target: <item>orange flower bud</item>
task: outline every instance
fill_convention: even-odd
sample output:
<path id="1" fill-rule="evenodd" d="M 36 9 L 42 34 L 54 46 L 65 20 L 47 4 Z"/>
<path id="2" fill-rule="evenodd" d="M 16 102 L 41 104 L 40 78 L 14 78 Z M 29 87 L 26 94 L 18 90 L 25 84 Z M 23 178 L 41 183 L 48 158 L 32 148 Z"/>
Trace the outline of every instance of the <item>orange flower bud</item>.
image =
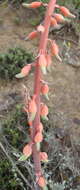
<path id="1" fill-rule="evenodd" d="M 21 71 L 21 73 L 25 75 L 25 76 L 28 75 L 28 74 L 31 69 L 31 64 L 27 64 L 29 65 L 23 67 Z"/>
<path id="2" fill-rule="evenodd" d="M 53 55 L 58 55 L 59 51 L 58 45 L 55 43 L 55 39 L 53 42 L 52 40 L 51 47 L 51 51 Z"/>
<path id="3" fill-rule="evenodd" d="M 63 6 L 61 6 L 60 9 L 63 15 L 69 17 L 75 18 L 75 15 L 71 14 L 69 10 L 67 8 Z"/>
<path id="4" fill-rule="evenodd" d="M 58 23 L 59 22 L 60 23 L 61 22 L 65 22 L 65 18 L 60 14 L 54 14 L 54 16 Z"/>
<path id="5" fill-rule="evenodd" d="M 37 132 L 37 133 L 34 138 L 34 140 L 37 144 L 38 143 L 42 142 L 43 138 L 43 136 L 41 132 Z"/>
<path id="6" fill-rule="evenodd" d="M 55 42 L 55 39 L 52 43 L 51 41 L 51 51 L 52 55 L 56 56 L 56 58 L 60 61 L 62 61 L 61 57 L 59 55 L 59 50 L 58 46 Z"/>
<path id="7" fill-rule="evenodd" d="M 15 75 L 16 78 L 22 78 L 28 75 L 31 69 L 31 64 L 27 64 L 29 65 L 24 66 L 21 71 L 21 73 Z"/>
<path id="8" fill-rule="evenodd" d="M 51 17 L 51 26 L 57 26 L 57 22 L 55 18 Z"/>
<path id="9" fill-rule="evenodd" d="M 41 86 L 41 92 L 45 97 L 48 101 L 49 100 L 48 93 L 49 92 L 49 88 L 47 84 L 45 84 Z"/>
<path id="10" fill-rule="evenodd" d="M 37 2 L 33 2 L 29 4 L 24 3 L 22 4 L 24 7 L 31 8 L 37 8 L 41 6 L 42 4 L 42 2 L 41 2 L 35 1 Z"/>
<path id="11" fill-rule="evenodd" d="M 28 157 L 32 154 L 32 149 L 30 145 L 28 143 L 23 149 L 23 154 Z"/>
<path id="12" fill-rule="evenodd" d="M 32 113 L 36 113 L 37 111 L 37 107 L 34 99 L 33 99 L 29 101 L 28 108 L 28 112 Z"/>
<path id="13" fill-rule="evenodd" d="M 36 31 L 34 31 L 30 33 L 29 34 L 25 39 L 26 40 L 31 40 L 37 37 L 38 35 L 38 31 L 34 30 Z"/>
<path id="14" fill-rule="evenodd" d="M 41 176 L 38 181 L 38 185 L 43 188 L 44 187 L 46 186 L 46 182 L 45 178 Z"/>
<path id="15" fill-rule="evenodd" d="M 41 152 L 39 153 L 40 159 L 40 161 L 44 161 L 44 162 L 48 161 L 48 156 L 46 152 Z"/>
<path id="16" fill-rule="evenodd" d="M 41 93 L 44 95 L 48 93 L 49 92 L 49 88 L 47 84 L 45 84 L 41 86 Z"/>
<path id="17" fill-rule="evenodd" d="M 39 64 L 44 75 L 45 73 L 46 75 L 46 69 L 47 63 L 46 58 L 44 54 L 41 54 L 39 58 Z"/>
<path id="18" fill-rule="evenodd" d="M 43 116 L 47 116 L 48 114 L 48 108 L 45 104 L 41 104 L 40 111 L 40 115 Z"/>

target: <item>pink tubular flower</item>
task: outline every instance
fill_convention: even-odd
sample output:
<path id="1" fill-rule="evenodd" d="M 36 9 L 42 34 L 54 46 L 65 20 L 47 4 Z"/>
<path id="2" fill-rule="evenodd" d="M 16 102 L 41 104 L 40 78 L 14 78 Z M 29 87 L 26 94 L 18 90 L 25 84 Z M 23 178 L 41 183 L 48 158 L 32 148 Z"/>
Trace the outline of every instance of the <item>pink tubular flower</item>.
<path id="1" fill-rule="evenodd" d="M 43 188 L 46 186 L 46 181 L 44 177 L 42 176 L 41 176 L 38 181 L 39 182 L 37 182 L 40 187 Z"/>
<path id="2" fill-rule="evenodd" d="M 39 143 L 42 142 L 43 138 L 43 136 L 41 132 L 37 132 L 37 133 L 34 138 L 35 143 Z"/>
<path id="3" fill-rule="evenodd" d="M 56 14 L 56 13 L 52 16 L 54 16 L 57 22 L 62 23 L 60 22 L 65 22 L 65 18 L 60 14 Z"/>
<path id="4" fill-rule="evenodd" d="M 30 145 L 29 144 L 25 145 L 25 147 L 23 149 L 23 154 L 28 157 L 32 154 L 32 149 Z"/>
<path id="5" fill-rule="evenodd" d="M 38 1 L 36 1 L 29 4 L 25 3 L 22 4 L 22 5 L 27 8 L 37 8 L 41 6 L 42 6 L 42 2 Z"/>
<path id="6" fill-rule="evenodd" d="M 40 159 L 41 161 L 46 162 L 48 161 L 48 156 L 46 152 L 41 152 L 39 153 Z"/>
<path id="7" fill-rule="evenodd" d="M 37 37 L 38 36 L 38 32 L 39 31 L 35 30 L 30 33 L 29 34 L 25 39 L 26 40 L 31 40 Z"/>
<path id="8" fill-rule="evenodd" d="M 57 20 L 53 17 L 51 17 L 51 26 L 57 26 L 58 24 L 57 25 Z"/>
<path id="9" fill-rule="evenodd" d="M 48 107 L 44 104 L 42 102 L 40 109 L 40 115 L 43 116 L 47 116 L 48 114 Z"/>
<path id="10" fill-rule="evenodd" d="M 45 84 L 41 86 L 41 93 L 44 95 L 48 93 L 49 92 L 49 88 L 47 84 Z"/>
<path id="11" fill-rule="evenodd" d="M 44 54 L 41 54 L 39 58 L 39 64 L 41 69 L 44 75 L 45 73 L 46 75 L 46 69 L 47 63 L 46 58 Z"/>
<path id="12" fill-rule="evenodd" d="M 37 109 L 36 104 L 34 99 L 31 99 L 29 102 L 28 107 L 28 111 L 31 113 L 36 113 L 37 111 Z"/>
<path id="13" fill-rule="evenodd" d="M 61 13 L 65 16 L 67 17 L 76 18 L 74 17 L 76 16 L 71 13 L 70 12 L 66 7 L 62 6 L 60 8 Z"/>
<path id="14" fill-rule="evenodd" d="M 56 57 L 59 61 L 63 61 L 62 60 L 59 55 L 59 50 L 58 46 L 55 42 L 55 40 L 51 42 L 51 52 L 53 56 L 57 56 Z"/>

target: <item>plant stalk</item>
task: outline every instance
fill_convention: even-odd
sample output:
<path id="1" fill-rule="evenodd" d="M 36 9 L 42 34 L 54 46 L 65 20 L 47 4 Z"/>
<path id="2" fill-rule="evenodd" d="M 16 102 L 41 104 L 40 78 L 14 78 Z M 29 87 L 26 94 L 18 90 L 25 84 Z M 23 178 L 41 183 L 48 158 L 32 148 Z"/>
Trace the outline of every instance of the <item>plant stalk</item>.
<path id="1" fill-rule="evenodd" d="M 37 129 L 38 124 L 39 126 L 40 120 L 40 86 L 41 72 L 39 64 L 39 58 L 37 58 L 36 63 L 35 70 L 35 74 L 34 89 L 34 94 L 36 95 L 36 99 L 37 111 L 36 116 L 33 122 L 33 129 L 31 137 L 34 142 L 34 137 L 36 133 Z M 42 34 L 41 32 L 41 37 L 39 47 L 39 54 L 41 50 L 44 54 L 46 52 L 47 42 L 49 32 L 50 24 L 50 19 L 55 7 L 56 1 L 57 0 L 50 0 L 50 2 L 49 2 L 45 16 L 44 25 L 45 30 Z M 35 173 L 36 177 L 38 177 L 42 175 L 41 166 L 40 160 L 39 157 L 39 151 L 37 149 L 36 144 L 33 144 L 33 157 L 34 165 Z"/>

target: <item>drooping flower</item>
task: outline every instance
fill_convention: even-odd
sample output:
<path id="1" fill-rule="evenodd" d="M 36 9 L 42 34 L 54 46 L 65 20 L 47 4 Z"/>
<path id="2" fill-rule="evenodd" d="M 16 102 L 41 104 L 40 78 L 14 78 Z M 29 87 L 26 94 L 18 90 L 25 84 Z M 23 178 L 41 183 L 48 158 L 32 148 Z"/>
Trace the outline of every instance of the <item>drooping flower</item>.
<path id="1" fill-rule="evenodd" d="M 48 100 L 49 98 L 48 96 L 49 88 L 47 84 L 45 84 L 41 86 L 41 92 Z"/>
<path id="2" fill-rule="evenodd" d="M 65 22 L 65 18 L 60 14 L 56 14 L 56 13 L 52 16 L 54 16 L 57 22 L 62 23 L 60 22 Z"/>
<path id="3" fill-rule="evenodd" d="M 46 181 L 44 177 L 42 176 L 40 177 L 39 178 L 38 182 L 37 182 L 40 187 L 44 188 L 46 185 Z"/>
<path id="4" fill-rule="evenodd" d="M 34 2 L 33 2 L 29 4 L 23 3 L 21 4 L 25 7 L 30 8 L 37 8 L 41 6 L 42 6 L 42 2 L 38 1 Z"/>
<path id="5" fill-rule="evenodd" d="M 41 86 L 41 93 L 44 95 L 48 93 L 49 92 L 49 88 L 47 84 L 45 84 Z"/>
<path id="6" fill-rule="evenodd" d="M 42 142 L 43 138 L 43 136 L 41 132 L 37 132 L 37 133 L 34 138 L 35 143 L 39 143 Z"/>
<path id="7" fill-rule="evenodd" d="M 44 120 L 48 120 L 47 116 L 48 114 L 48 107 L 44 104 L 42 103 L 40 107 L 40 114 L 42 119 Z"/>
<path id="8" fill-rule="evenodd" d="M 70 9 L 65 8 L 67 7 L 61 6 L 60 5 L 60 10 L 63 15 L 67 17 L 75 18 L 75 15 L 72 14 L 69 10 Z"/>
<path id="9" fill-rule="evenodd" d="M 57 25 L 57 20 L 53 17 L 51 17 L 51 24 L 50 22 L 51 26 L 57 26 L 58 24 Z"/>
<path id="10" fill-rule="evenodd" d="M 37 110 L 37 108 L 36 103 L 34 98 L 30 99 L 32 100 L 29 100 L 28 104 L 28 108 L 29 118 L 29 122 L 32 122 L 34 120 Z"/>
<path id="11" fill-rule="evenodd" d="M 55 55 L 58 60 L 59 58 L 59 61 L 63 61 L 62 60 L 59 55 L 59 50 L 58 46 L 55 41 L 55 40 L 51 42 L 51 52 L 54 57 Z"/>
<path id="12" fill-rule="evenodd" d="M 33 31 L 30 33 L 29 34 L 25 39 L 26 40 L 30 40 L 35 39 L 38 35 L 38 31 L 36 30 L 34 31 Z"/>
<path id="13" fill-rule="evenodd" d="M 40 161 L 47 162 L 48 162 L 48 156 L 46 152 L 41 152 L 39 153 L 40 159 Z"/>
<path id="14" fill-rule="evenodd" d="M 37 111 L 37 107 L 34 99 L 31 99 L 28 104 L 28 111 L 31 113 L 36 113 Z"/>
<path id="15" fill-rule="evenodd" d="M 43 74 L 46 74 L 46 69 L 47 63 L 46 58 L 44 54 L 40 54 L 39 59 L 39 63 L 41 70 Z"/>
<path id="16" fill-rule="evenodd" d="M 31 69 L 31 66 L 33 65 L 29 64 L 27 65 L 22 68 L 20 73 L 15 75 L 16 78 L 22 78 L 28 75 Z"/>
<path id="17" fill-rule="evenodd" d="M 23 154 L 28 157 L 32 154 L 32 147 L 28 144 L 24 146 L 26 147 L 23 148 Z"/>

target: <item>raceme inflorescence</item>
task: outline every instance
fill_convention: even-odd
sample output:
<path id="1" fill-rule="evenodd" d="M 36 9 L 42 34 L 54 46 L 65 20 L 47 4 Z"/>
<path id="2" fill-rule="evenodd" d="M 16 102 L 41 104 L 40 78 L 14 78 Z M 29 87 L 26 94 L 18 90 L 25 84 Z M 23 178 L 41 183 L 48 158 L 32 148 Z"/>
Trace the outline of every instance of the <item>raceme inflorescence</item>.
<path id="1" fill-rule="evenodd" d="M 20 73 L 15 76 L 18 78 L 22 78 L 28 75 L 33 66 L 34 66 L 35 70 L 34 77 L 34 90 L 33 95 L 31 95 L 25 103 L 24 109 L 28 116 L 28 121 L 30 129 L 30 141 L 23 149 L 23 155 L 26 156 L 26 159 L 32 155 L 33 156 L 34 166 L 35 171 L 36 185 L 41 189 L 46 190 L 47 188 L 47 183 L 48 183 L 43 175 L 41 167 L 41 162 L 48 162 L 48 156 L 46 152 L 41 152 L 40 147 L 40 143 L 42 143 L 44 137 L 43 136 L 44 125 L 41 123 L 42 119 L 44 120 L 48 120 L 48 115 L 49 111 L 47 106 L 41 99 L 43 95 L 45 97 L 48 102 L 49 100 L 49 89 L 48 82 L 44 80 L 44 75 L 47 75 L 47 72 L 49 72 L 52 65 L 52 57 L 55 56 L 60 63 L 62 60 L 59 54 L 59 48 L 55 40 L 49 39 L 48 36 L 50 27 L 52 26 L 54 27 L 59 25 L 59 23 L 65 23 L 67 18 L 75 18 L 75 14 L 74 16 L 67 8 L 63 6 L 59 6 L 56 1 L 57 0 L 50 0 L 48 4 L 40 1 L 36 1 L 29 4 L 23 3 L 23 7 L 32 9 L 37 8 L 43 6 L 45 7 L 46 11 L 45 17 L 43 23 L 36 27 L 36 29 L 29 34 L 25 39 L 26 40 L 32 40 L 39 37 L 39 41 L 38 54 L 35 60 L 34 64 L 27 64 L 29 65 L 23 67 Z M 58 9 L 60 13 L 56 13 L 56 9 Z"/>

